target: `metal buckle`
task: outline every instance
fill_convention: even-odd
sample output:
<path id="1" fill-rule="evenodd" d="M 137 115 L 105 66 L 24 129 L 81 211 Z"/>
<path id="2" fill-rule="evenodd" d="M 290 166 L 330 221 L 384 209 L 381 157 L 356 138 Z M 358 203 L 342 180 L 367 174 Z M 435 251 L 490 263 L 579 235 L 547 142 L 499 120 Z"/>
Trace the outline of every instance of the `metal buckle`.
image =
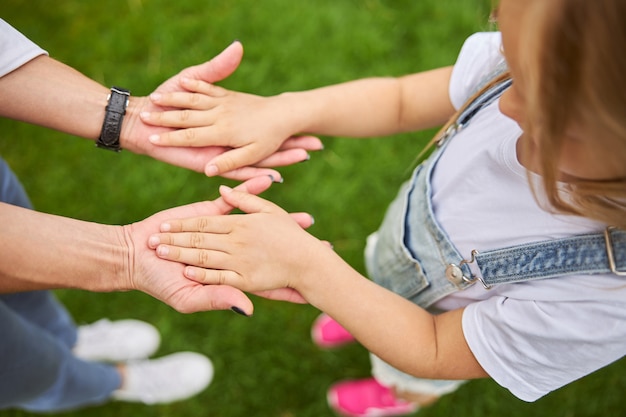
<path id="1" fill-rule="evenodd" d="M 477 276 L 466 277 L 463 273 L 462 266 L 466 264 L 470 264 L 476 261 L 476 256 L 479 252 L 474 249 L 471 253 L 471 260 L 462 259 L 458 266 L 455 264 L 449 264 L 446 270 L 446 276 L 451 283 L 460 288 L 462 288 L 463 284 L 472 285 L 476 283 L 477 281 L 481 283 L 485 289 L 489 289 L 492 287 L 485 283 L 483 279 Z"/>
<path id="2" fill-rule="evenodd" d="M 612 238 L 611 231 L 616 229 L 616 227 L 610 226 L 605 229 L 604 233 L 606 248 L 607 255 L 610 269 L 612 273 L 618 276 L 626 276 L 626 271 L 619 271 L 616 264 L 614 255 Z"/>
<path id="3" fill-rule="evenodd" d="M 460 125 L 456 121 L 450 125 L 441 136 L 437 141 L 436 143 L 438 147 L 442 146 L 448 138 L 457 132 L 460 127 Z"/>

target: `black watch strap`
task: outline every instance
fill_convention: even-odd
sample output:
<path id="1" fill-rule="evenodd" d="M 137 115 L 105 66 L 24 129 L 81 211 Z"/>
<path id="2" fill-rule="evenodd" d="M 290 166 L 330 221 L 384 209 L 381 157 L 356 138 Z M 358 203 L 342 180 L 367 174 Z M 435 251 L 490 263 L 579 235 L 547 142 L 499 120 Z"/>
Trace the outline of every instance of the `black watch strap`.
<path id="1" fill-rule="evenodd" d="M 120 136 L 122 123 L 128 104 L 130 95 L 130 91 L 119 87 L 112 87 L 108 99 L 108 103 L 105 109 L 105 116 L 100 136 L 95 143 L 97 147 L 119 152 L 121 150 L 120 143 Z"/>

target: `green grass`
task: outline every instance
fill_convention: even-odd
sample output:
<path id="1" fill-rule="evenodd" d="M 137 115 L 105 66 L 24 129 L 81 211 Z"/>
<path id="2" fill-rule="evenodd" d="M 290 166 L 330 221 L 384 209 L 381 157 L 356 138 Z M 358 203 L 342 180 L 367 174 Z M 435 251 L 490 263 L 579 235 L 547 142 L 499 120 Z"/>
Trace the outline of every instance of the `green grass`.
<path id="1" fill-rule="evenodd" d="M 116 0 L 96 2 L 74 1 L 11 0 L 2 4 L 2 17 L 49 51 L 52 56 L 71 65 L 104 84 L 128 87 L 135 94 L 146 94 L 182 68 L 211 58 L 236 38 L 242 41 L 247 52 L 238 71 L 220 85 L 239 90 L 269 95 L 288 90 L 300 90 L 372 75 L 399 75 L 453 63 L 463 39 L 472 32 L 487 28 L 490 0 L 319 0 L 314 2 L 234 0 Z M 309 327 L 318 313 L 313 307 L 255 299 L 256 314 L 248 319 L 226 311 L 183 315 L 141 293 L 99 294 L 62 290 L 58 294 L 79 322 L 89 322 L 102 317 L 144 319 L 158 326 L 164 338 L 159 355 L 187 349 L 208 354 L 216 365 L 216 379 L 209 389 L 194 399 L 171 405 L 150 407 L 117 403 L 61 415 L 80 416 L 293 417 L 331 416 L 324 399 L 327 386 L 338 379 L 368 375 L 369 365 L 366 351 L 357 345 L 330 352 L 320 351 L 309 342 Z M 55 132 L 0 119 L 0 152 L 21 178 L 38 210 L 98 222 L 122 224 L 140 220 L 163 208 L 216 197 L 217 186 L 224 180 L 212 179 L 128 153 L 114 154 L 94 149 L 93 144 Z M 310 211 L 317 220 L 310 232 L 333 243 L 336 250 L 358 270 L 363 271 L 362 253 L 365 237 L 377 227 L 388 203 L 405 177 L 415 155 L 432 131 L 375 140 L 354 140 L 324 137 L 325 151 L 313 155 L 311 161 L 282 170 L 286 183 L 276 185 L 263 195 L 291 211 Z M 422 412 L 419 416 L 552 416 L 618 416 L 626 409 L 626 399 L 620 395 L 626 387 L 626 363 L 621 361 L 531 404 L 522 403 L 492 381 L 474 381 Z M 1 416 L 29 416 L 24 412 L 4 411 Z"/>

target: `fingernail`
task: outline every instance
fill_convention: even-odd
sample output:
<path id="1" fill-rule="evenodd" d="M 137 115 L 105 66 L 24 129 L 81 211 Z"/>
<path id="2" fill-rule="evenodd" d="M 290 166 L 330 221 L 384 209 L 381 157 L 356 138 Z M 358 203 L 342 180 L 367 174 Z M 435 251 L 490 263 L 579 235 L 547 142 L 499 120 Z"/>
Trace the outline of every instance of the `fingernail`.
<path id="1" fill-rule="evenodd" d="M 315 218 L 311 215 L 310 214 L 311 221 L 311 225 L 314 225 L 315 223 Z"/>
<path id="2" fill-rule="evenodd" d="M 311 158 L 310 154 L 307 153 L 307 155 L 306 159 L 305 159 L 299 162 L 301 163 L 309 161 Z"/>
<path id="3" fill-rule="evenodd" d="M 217 175 L 219 170 L 217 166 L 215 165 L 208 165 L 206 169 L 206 175 L 209 176 L 213 176 Z"/>
<path id="4" fill-rule="evenodd" d="M 145 112 L 145 111 L 140 113 L 140 118 L 144 120 L 149 120 L 150 118 L 150 112 Z"/>
<path id="5" fill-rule="evenodd" d="M 277 179 L 272 175 L 270 174 L 268 175 L 273 183 L 283 183 L 284 181 L 285 180 L 281 177 Z"/>
<path id="6" fill-rule="evenodd" d="M 159 135 L 153 134 L 155 135 L 150 135 L 149 138 L 148 138 L 151 143 L 158 143 L 160 139 Z"/>
<path id="7" fill-rule="evenodd" d="M 250 316 L 241 309 L 235 306 L 232 306 L 231 309 L 234 312 L 240 315 L 247 317 L 249 317 Z"/>
<path id="8" fill-rule="evenodd" d="M 221 185 L 219 188 L 220 192 L 223 193 L 229 193 L 233 191 L 234 190 L 230 187 L 225 185 Z"/>
<path id="9" fill-rule="evenodd" d="M 157 102 L 161 100 L 162 96 L 160 93 L 154 93 L 150 94 L 150 99 L 153 101 Z"/>
<path id="10" fill-rule="evenodd" d="M 162 223 L 160 226 L 160 231 L 163 232 L 169 232 L 171 229 L 171 225 L 168 223 Z"/>
<path id="11" fill-rule="evenodd" d="M 167 256 L 169 253 L 169 248 L 161 245 L 157 247 L 157 254 L 160 256 Z"/>
<path id="12" fill-rule="evenodd" d="M 149 245 L 151 248 L 155 248 L 159 245 L 160 241 L 159 237 L 157 236 L 151 236 L 149 239 Z"/>

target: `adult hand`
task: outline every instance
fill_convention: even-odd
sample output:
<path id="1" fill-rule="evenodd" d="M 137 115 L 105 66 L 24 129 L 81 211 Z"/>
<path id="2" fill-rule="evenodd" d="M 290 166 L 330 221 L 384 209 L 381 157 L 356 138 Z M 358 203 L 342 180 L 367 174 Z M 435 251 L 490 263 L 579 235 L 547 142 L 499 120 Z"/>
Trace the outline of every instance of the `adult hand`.
<path id="1" fill-rule="evenodd" d="M 129 268 L 128 284 L 123 287 L 140 290 L 168 304 L 178 311 L 184 313 L 235 308 L 248 315 L 252 314 L 253 306 L 248 297 L 235 288 L 225 285 L 209 286 L 187 279 L 183 273 L 185 265 L 157 258 L 155 251 L 148 246 L 148 239 L 163 222 L 171 218 L 201 216 L 209 219 L 213 216 L 225 214 L 234 208 L 221 197 L 213 201 L 201 202 L 162 211 L 142 221 L 123 227 L 125 241 L 129 248 Z M 254 194 L 262 192 L 271 185 L 271 179 L 267 177 L 256 177 L 236 187 Z M 276 291 L 264 294 L 274 299 L 301 300 L 294 291 Z"/>
<path id="2" fill-rule="evenodd" d="M 146 97 L 133 97 L 127 115 L 124 120 L 122 135 L 122 147 L 136 153 L 145 154 L 162 161 L 199 172 L 205 172 L 206 164 L 217 156 L 227 152 L 230 148 L 223 146 L 212 146 L 192 147 L 184 146 L 168 147 L 156 146 L 148 138 L 173 131 L 173 127 L 164 127 L 147 124 L 141 119 L 140 114 L 154 114 L 166 110 L 172 110 L 172 107 L 162 106 Z M 241 61 L 243 54 L 242 44 L 235 42 L 214 58 L 202 64 L 186 68 L 159 86 L 151 95 L 156 96 L 161 96 L 173 93 L 186 91 L 183 85 L 186 80 L 195 80 L 211 83 L 218 82 L 226 78 L 235 71 Z M 306 149 L 317 149 L 319 140 L 311 138 L 306 141 L 288 141 L 285 145 L 285 149 L 291 150 L 259 164 L 260 168 L 244 166 L 238 167 L 229 172 L 221 173 L 223 177 L 239 180 L 245 180 L 255 176 L 270 175 L 277 181 L 281 179 L 280 173 L 267 167 L 288 165 L 304 160 L 308 158 Z"/>

